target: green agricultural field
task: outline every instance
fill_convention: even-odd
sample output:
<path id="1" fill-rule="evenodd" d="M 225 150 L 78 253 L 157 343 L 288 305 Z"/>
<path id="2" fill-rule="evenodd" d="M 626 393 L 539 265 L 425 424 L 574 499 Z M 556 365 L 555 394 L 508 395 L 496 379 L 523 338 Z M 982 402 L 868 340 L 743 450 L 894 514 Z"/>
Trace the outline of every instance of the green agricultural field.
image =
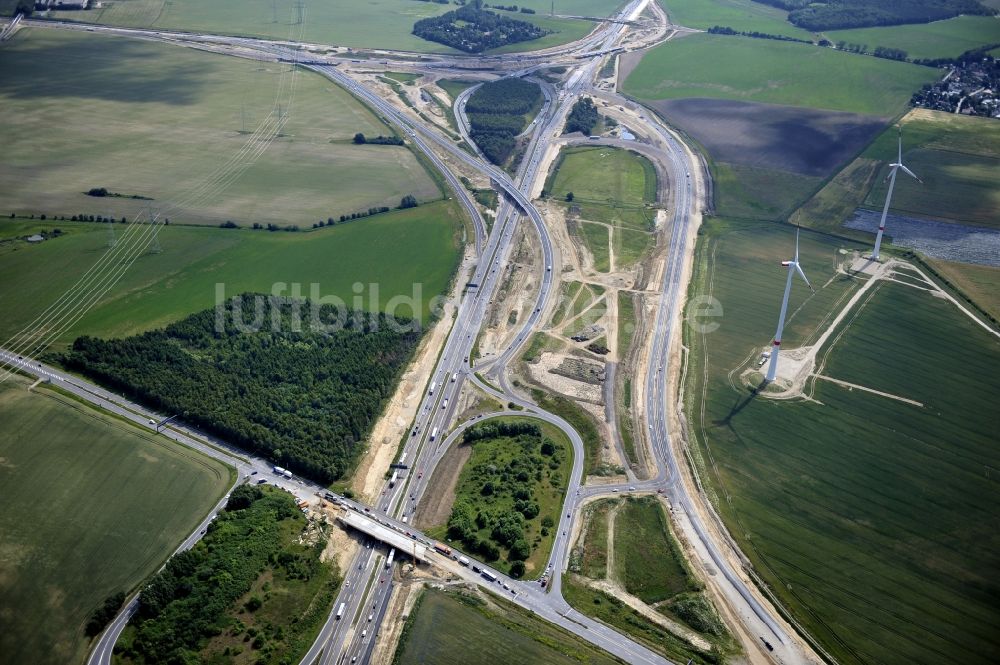
<path id="1" fill-rule="evenodd" d="M 902 173 L 897 179 L 891 208 L 894 212 L 969 223 L 974 225 L 1000 228 L 1000 217 L 996 214 L 1000 207 L 1000 126 L 991 119 L 959 116 L 953 114 L 918 109 L 907 115 L 901 123 L 904 143 L 904 163 L 924 181 L 920 184 Z M 897 153 L 897 131 L 890 127 L 862 154 L 862 158 L 877 159 L 883 162 L 880 174 L 864 200 L 864 206 L 881 210 L 887 189 L 884 177 L 888 172 L 888 162 L 894 161 Z"/>
<path id="2" fill-rule="evenodd" d="M 901 214 L 996 228 L 999 222 L 995 212 L 1000 207 L 1000 126 L 989 119 L 963 116 L 943 112 L 915 109 L 901 119 L 905 162 L 924 180 L 921 185 L 903 174 L 898 177 L 893 196 L 892 211 Z M 871 241 L 871 234 L 844 229 L 842 225 L 859 205 L 879 211 L 884 203 L 888 163 L 896 158 L 898 133 L 893 126 L 883 132 L 859 157 L 849 164 L 790 217 L 790 221 L 801 225 Z"/>
<path id="3" fill-rule="evenodd" d="M 0 167 L 0 211 L 70 217 L 79 214 L 133 218 L 149 206 L 174 222 L 217 225 L 229 219 L 245 227 L 256 223 L 311 227 L 312 223 L 376 206 L 396 206 L 407 193 L 425 202 L 442 196 L 434 180 L 406 147 L 350 144 L 356 131 L 369 136 L 393 133 L 378 117 L 337 86 L 315 74 L 274 63 L 258 63 L 165 45 L 85 33 L 28 29 L 0 48 L 0 141 L 4 146 L 4 159 Z M 242 152 L 256 127 L 277 118 L 278 109 L 287 119 L 276 138 L 254 144 L 259 151 Z M 128 196 L 142 196 L 152 200 L 86 196 L 88 189 L 101 187 Z"/>
<path id="4" fill-rule="evenodd" d="M 656 211 L 647 207 L 657 200 L 657 179 L 654 167 L 648 159 L 631 151 L 615 148 L 583 146 L 567 148 L 562 151 L 547 180 L 545 188 L 556 200 L 564 202 L 565 207 L 574 206 L 579 207 L 581 219 L 610 225 L 615 269 L 628 268 L 643 258 L 655 242 L 651 232 Z M 607 227 L 580 222 L 581 236 L 594 257 L 596 271 L 607 272 L 612 267 L 607 242 Z M 566 201 L 569 193 L 573 193 L 573 202 Z"/>
<path id="5" fill-rule="evenodd" d="M 889 116 L 902 112 L 914 91 L 939 77 L 936 70 L 911 64 L 846 53 L 805 44 L 718 35 L 698 34 L 671 41 L 649 51 L 624 82 L 623 88 L 626 93 L 645 100 L 690 98 L 719 98 L 761 102 Z"/>
<path id="6" fill-rule="evenodd" d="M 990 470 L 1000 465 L 995 439 L 994 397 L 1000 390 L 1000 341 L 962 315 L 951 303 L 914 288 L 891 283 L 881 285 L 819 355 L 821 374 L 921 402 L 921 407 L 815 378 L 809 385 L 813 401 L 776 402 L 751 394 L 739 382 L 739 372 L 767 343 L 773 333 L 783 274 L 775 267 L 792 249 L 793 231 L 786 226 L 708 221 L 697 255 L 693 292 L 714 295 L 726 310 L 717 331 L 688 338 L 692 351 L 688 389 L 697 465 L 716 501 L 732 533 L 778 598 L 840 663 L 991 662 L 1000 647 L 994 628 L 1000 618 L 994 600 L 999 590 L 991 573 L 999 564 L 1000 539 Z M 841 240 L 811 233 L 802 236 L 802 265 L 817 289 L 816 296 L 795 285 L 784 340 L 789 349 L 814 342 L 830 316 L 859 285 L 833 270 L 840 251 L 857 248 Z"/>
<path id="7" fill-rule="evenodd" d="M 156 570 L 235 480 L 224 465 L 123 421 L 103 415 L 57 392 L 44 388 L 27 391 L 28 380 L 15 377 L 0 385 L 0 481 L 3 487 L 4 505 L 0 520 L 0 610 L 5 630 L 0 631 L 0 651 L 7 662 L 61 665 L 82 662 L 89 645 L 83 628 L 91 612 L 113 593 L 132 590 Z"/>
<path id="8" fill-rule="evenodd" d="M 577 432 L 581 436 L 584 446 L 584 477 L 600 471 L 600 449 L 604 444 L 595 417 L 569 399 L 561 395 L 555 395 L 536 388 L 531 388 L 532 400 L 543 409 L 557 415 L 567 421 Z"/>
<path id="9" fill-rule="evenodd" d="M 692 28 L 706 29 L 716 26 L 726 26 L 738 31 L 753 32 L 787 36 L 799 39 L 811 39 L 812 34 L 787 22 L 787 11 L 751 0 L 667 0 L 661 3 L 667 11 L 673 23 Z"/>
<path id="10" fill-rule="evenodd" d="M 618 354 L 619 358 L 626 358 L 631 351 L 632 345 L 635 341 L 636 325 L 636 318 L 634 294 L 626 291 L 618 291 L 618 335 L 619 345 Z"/>
<path id="11" fill-rule="evenodd" d="M 710 653 L 698 650 L 659 624 L 655 623 L 617 598 L 601 590 L 587 586 L 582 578 L 570 573 L 564 573 L 562 581 L 562 590 L 565 600 L 576 610 L 602 622 L 642 643 L 648 648 L 667 657 L 674 662 L 690 663 L 690 665 L 705 665 L 722 662 L 731 649 L 726 645 L 714 646 Z"/>
<path id="12" fill-rule="evenodd" d="M 455 500 L 447 524 L 428 530 L 436 537 L 462 541 L 462 547 L 472 555 L 482 557 L 498 569 L 518 577 L 535 578 L 540 575 L 548 558 L 559 522 L 566 489 L 573 462 L 573 449 L 565 434 L 555 426 L 528 418 L 489 419 L 466 431 L 462 446 L 472 446 L 471 455 L 463 467 L 455 488 Z M 524 431 L 490 434 L 490 427 L 534 428 L 534 432 Z"/>
<path id="13" fill-rule="evenodd" d="M 585 245 L 592 255 L 594 262 L 594 270 L 607 273 L 610 269 L 609 236 L 608 228 L 605 224 L 586 222 L 580 222 L 579 227 Z"/>
<path id="14" fill-rule="evenodd" d="M 813 194 L 823 181 L 821 177 L 800 175 L 786 171 L 719 162 L 713 162 L 713 182 L 716 199 L 716 211 L 721 217 L 775 220 L 784 219 Z"/>
<path id="15" fill-rule="evenodd" d="M 1000 268 L 980 265 L 959 263 L 933 259 L 929 261 L 935 270 L 996 319 L 1000 319 L 1000 272 Z"/>
<path id="16" fill-rule="evenodd" d="M 576 301 L 582 298 L 589 302 L 592 296 L 585 290 L 583 282 L 568 281 L 564 281 L 560 283 L 559 303 L 553 313 L 552 320 L 552 325 L 559 325 L 564 319 L 572 316 L 574 311 L 574 305 Z"/>
<path id="17" fill-rule="evenodd" d="M 826 38 L 835 43 L 842 41 L 852 44 L 867 45 L 871 51 L 878 46 L 902 49 L 913 59 L 928 59 L 956 57 L 965 51 L 1000 42 L 1000 21 L 993 17 L 977 16 L 961 16 L 950 19 L 930 23 L 829 31 L 824 33 Z"/>
<path id="18" fill-rule="evenodd" d="M 472 86 L 481 83 L 480 81 L 474 81 L 459 79 L 440 79 L 436 81 L 436 85 L 446 91 L 453 101 L 462 92 Z"/>
<path id="19" fill-rule="evenodd" d="M 556 199 L 563 200 L 570 191 L 574 194 L 573 203 L 628 208 L 641 207 L 645 204 L 655 202 L 657 182 L 654 168 L 648 159 L 630 151 L 616 148 L 585 146 L 564 149 L 546 189 Z"/>
<path id="20" fill-rule="evenodd" d="M 616 517 L 614 527 L 614 556 L 616 577 L 622 581 L 626 590 L 649 604 L 665 600 L 685 591 L 696 590 L 701 587 L 687 569 L 679 546 L 671 534 L 663 505 L 655 498 L 628 498 L 623 508 Z"/>
<path id="21" fill-rule="evenodd" d="M 510 603 L 488 596 L 489 602 L 470 592 L 427 588 L 422 592 L 406 622 L 393 662 L 402 665 L 490 665 L 497 663 L 516 665 L 534 665 L 538 663 L 557 665 L 610 665 L 622 662 L 580 639 Z"/>
<path id="22" fill-rule="evenodd" d="M 446 289 L 458 258 L 458 228 L 462 215 L 451 202 L 440 202 L 312 231 L 294 233 L 196 227 L 166 226 L 159 231 L 160 253 L 143 253 L 114 288 L 88 313 L 54 340 L 59 348 L 82 334 L 116 338 L 159 327 L 214 305 L 218 288 L 228 297 L 244 292 L 270 293 L 286 284 L 283 294 L 310 297 L 315 283 L 320 297 L 338 296 L 348 304 L 371 310 L 384 309 L 393 296 L 413 296 L 416 290 L 422 317 L 428 317 L 432 298 Z M 100 224 L 57 222 L 70 233 L 33 246 L 21 241 L 0 246 L 0 308 L 5 314 L 0 322 L 0 338 L 5 339 L 35 319 L 41 305 L 47 306 L 73 286 L 107 249 L 107 232 Z M 362 294 L 356 296 L 353 285 L 363 284 Z M 399 315 L 412 314 L 406 307 L 399 307 Z M 0 219 L 0 230 L 10 222 Z"/>
<path id="23" fill-rule="evenodd" d="M 300 22 L 295 0 L 214 0 L 210 2 L 195 0 L 121 0 L 92 11 L 55 12 L 54 16 L 64 20 L 93 22 L 126 27 L 144 27 L 283 39 L 361 48 L 383 48 L 422 52 L 459 53 L 448 47 L 421 39 L 411 33 L 414 23 L 420 19 L 439 15 L 454 7 L 434 3 L 409 0 L 387 0 L 377 3 L 359 2 L 337 3 L 304 3 Z M 561 31 L 542 39 L 516 45 L 520 51 L 542 48 L 570 41 L 586 34 L 593 26 L 589 21 L 551 19 L 541 14 L 550 8 L 544 0 L 529 0 L 522 6 L 532 6 L 539 15 L 500 13 Z M 609 15 L 621 3 L 616 0 L 571 0 L 559 10 L 563 13 L 585 12 L 599 16 Z"/>
<path id="24" fill-rule="evenodd" d="M 587 525 L 586 537 L 583 542 L 579 568 L 580 574 L 591 579 L 599 580 L 608 578 L 608 526 L 609 512 L 615 508 L 619 502 L 613 499 L 600 499 L 589 505 L 586 510 L 585 518 Z"/>

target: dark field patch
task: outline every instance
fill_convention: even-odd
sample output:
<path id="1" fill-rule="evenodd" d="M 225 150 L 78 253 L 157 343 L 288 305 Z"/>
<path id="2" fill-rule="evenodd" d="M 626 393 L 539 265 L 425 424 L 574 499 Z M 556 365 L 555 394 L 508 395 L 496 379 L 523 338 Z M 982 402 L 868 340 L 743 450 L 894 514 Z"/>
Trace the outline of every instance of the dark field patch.
<path id="1" fill-rule="evenodd" d="M 886 119 L 876 116 L 730 100 L 692 98 L 688 99 L 652 101 L 646 102 L 704 146 L 715 160 L 736 164 L 782 170 L 809 176 L 826 176 L 854 156 L 884 128 Z"/>

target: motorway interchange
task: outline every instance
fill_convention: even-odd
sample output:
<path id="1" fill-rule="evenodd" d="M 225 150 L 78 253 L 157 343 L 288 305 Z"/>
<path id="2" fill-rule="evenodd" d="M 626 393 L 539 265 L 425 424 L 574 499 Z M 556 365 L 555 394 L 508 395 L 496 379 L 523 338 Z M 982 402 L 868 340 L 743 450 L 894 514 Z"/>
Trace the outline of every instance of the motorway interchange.
<path id="1" fill-rule="evenodd" d="M 644 418 L 657 473 L 652 479 L 620 485 L 584 486 L 582 438 L 566 421 L 539 408 L 508 385 L 507 366 L 548 316 L 559 286 L 556 253 L 545 219 L 532 203 L 531 192 L 546 175 L 549 147 L 559 135 L 571 106 L 584 94 L 597 95 L 593 85 L 604 56 L 623 47 L 635 22 L 647 9 L 651 0 L 634 0 L 579 42 L 535 53 L 486 59 L 496 72 L 529 77 L 537 69 L 559 65 L 570 69 L 560 90 L 541 81 L 546 103 L 527 131 L 531 141 L 513 177 L 387 100 L 345 71 L 347 60 L 338 55 L 307 56 L 299 44 L 252 39 L 30 21 L 29 25 L 105 32 L 174 43 L 237 56 L 295 62 L 334 81 L 373 108 L 432 161 L 472 220 L 478 261 L 467 281 L 479 285 L 464 292 L 401 454 L 412 472 L 386 485 L 371 506 L 336 497 L 344 509 L 375 516 L 383 524 L 427 545 L 432 542 L 407 523 L 445 452 L 475 420 L 456 424 L 459 396 L 467 382 L 499 400 L 522 410 L 487 415 L 529 414 L 564 430 L 574 448 L 574 463 L 548 566 L 551 583 L 521 582 L 476 564 L 495 578 L 495 582 L 441 554 L 431 553 L 432 563 L 465 580 L 486 587 L 630 663 L 667 663 L 666 659 L 637 642 L 572 609 L 561 597 L 561 575 L 568 563 L 574 521 L 580 519 L 582 502 L 623 491 L 666 494 L 675 520 L 703 562 L 720 572 L 711 581 L 746 634 L 759 637 L 743 647 L 783 663 L 809 662 L 816 659 L 741 571 L 739 554 L 724 537 L 684 473 L 671 427 L 676 406 L 667 370 L 680 343 L 680 315 L 686 288 L 685 272 L 699 218 L 703 174 L 693 153 L 649 112 L 640 116 L 651 142 L 643 151 L 659 160 L 659 172 L 669 174 L 672 201 L 658 306 L 645 373 Z M 369 661 L 393 591 L 392 556 L 369 539 L 344 572 L 344 581 L 329 618 L 302 664 L 364 663 Z M 254 458 L 180 425 L 158 426 L 163 417 L 78 378 L 28 360 L 4 356 L 23 371 L 57 383 L 86 400 L 237 467 L 241 483 L 257 475 L 302 497 L 324 493 L 324 489 L 301 480 L 276 477 L 266 460 Z M 536 304 L 501 353 L 473 365 L 472 350 L 497 291 L 518 230 L 526 219 L 542 253 Z M 476 204 L 458 178 L 469 171 L 488 178 L 501 194 L 496 220 L 489 232 Z M 88 662 L 93 665 L 110 663 L 113 644 L 137 606 L 135 597 L 100 638 Z M 462 72 L 470 59 L 437 55 L 418 65 L 402 58 L 395 66 L 437 72 Z M 454 101 L 461 135 L 468 140 L 464 106 L 470 90 Z M 179 549 L 193 546 L 214 514 L 224 505 L 224 499 Z M 617 105 L 636 105 L 612 92 L 599 95 Z M 667 34 L 666 17 L 657 8 L 649 8 L 664 25 L 657 35 Z M 378 51 L 378 59 L 392 62 L 393 52 Z"/>

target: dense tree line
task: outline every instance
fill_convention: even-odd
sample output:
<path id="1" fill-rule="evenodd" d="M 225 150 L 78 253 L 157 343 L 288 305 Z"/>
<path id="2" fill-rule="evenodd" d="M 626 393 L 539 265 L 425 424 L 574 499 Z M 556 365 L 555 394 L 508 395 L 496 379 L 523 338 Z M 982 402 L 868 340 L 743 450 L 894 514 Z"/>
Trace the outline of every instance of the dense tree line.
<path id="1" fill-rule="evenodd" d="M 599 114 L 596 106 L 589 97 L 584 97 L 575 103 L 568 116 L 564 130 L 564 133 L 580 132 L 586 135 L 590 135 L 593 129 L 597 124 L 599 120 Z"/>
<path id="2" fill-rule="evenodd" d="M 951 18 L 960 15 L 992 15 L 997 12 L 975 0 L 831 0 L 825 3 L 814 3 L 810 0 L 755 0 L 761 3 L 789 10 L 788 20 L 795 25 L 814 32 L 829 30 L 917 23 L 924 23 Z"/>
<path id="3" fill-rule="evenodd" d="M 478 53 L 510 44 L 537 39 L 551 32 L 528 22 L 501 16 L 495 13 L 472 6 L 464 6 L 439 16 L 419 20 L 414 24 L 412 33 L 421 38 L 446 45 L 468 53 Z"/>
<path id="4" fill-rule="evenodd" d="M 467 99 L 466 108 L 470 125 L 470 136 L 486 157 L 492 162 L 499 165 L 505 164 L 516 147 L 516 138 L 527 124 L 526 116 L 541 103 L 542 95 L 540 87 L 536 84 L 519 78 L 506 78 L 483 84 Z"/>
<path id="5" fill-rule="evenodd" d="M 478 444 L 485 441 L 503 440 L 505 450 L 514 450 L 513 455 L 502 456 L 497 454 L 477 458 L 463 483 L 447 524 L 449 539 L 462 541 L 465 551 L 480 555 L 488 561 L 496 561 L 505 555 L 513 576 L 518 577 L 524 574 L 524 562 L 534 549 L 526 534 L 529 523 L 538 520 L 541 536 L 547 535 L 554 522 L 551 516 L 539 517 L 540 508 L 535 492 L 560 486 L 562 481 L 558 473 L 564 451 L 546 436 L 536 424 L 499 422 L 480 425 L 467 430 L 463 437 L 464 442 Z"/>
<path id="6" fill-rule="evenodd" d="M 712 34 L 731 35 L 736 35 L 759 39 L 768 39 L 782 41 L 788 41 L 812 44 L 812 41 L 788 36 L 766 33 L 755 31 L 738 31 L 728 26 L 721 26 L 717 25 L 708 29 L 708 33 Z"/>
<path id="7" fill-rule="evenodd" d="M 231 621 L 226 616 L 239 598 L 248 592 L 260 575 L 268 569 L 288 579 L 308 579 L 319 571 L 321 546 L 310 548 L 296 544 L 281 534 L 289 531 L 286 520 L 305 523 L 290 494 L 274 489 L 262 491 L 254 487 L 236 506 L 232 501 L 210 525 L 206 535 L 193 549 L 175 554 L 141 591 L 138 611 L 133 620 L 136 629 L 135 638 L 123 645 L 122 655 L 138 663 L 199 663 L 199 650 L 207 639 L 221 633 Z M 251 598 L 246 607 L 250 612 L 258 609 L 262 601 Z"/>
<path id="8" fill-rule="evenodd" d="M 522 434 L 539 438 L 542 434 L 540 427 L 536 424 L 528 422 L 514 422 L 500 421 L 481 424 L 467 429 L 463 435 L 463 442 L 470 443 L 484 439 L 491 439 L 503 436 L 516 436 Z"/>
<path id="9" fill-rule="evenodd" d="M 325 484 L 339 478 L 352 467 L 363 446 L 363 441 L 419 339 L 414 321 L 326 306 L 313 308 L 307 301 L 291 301 L 263 296 L 241 296 L 157 331 L 122 339 L 78 338 L 64 358 L 65 364 L 168 414 L 180 414 L 182 419 L 243 448 L 265 456 L 299 474 Z"/>

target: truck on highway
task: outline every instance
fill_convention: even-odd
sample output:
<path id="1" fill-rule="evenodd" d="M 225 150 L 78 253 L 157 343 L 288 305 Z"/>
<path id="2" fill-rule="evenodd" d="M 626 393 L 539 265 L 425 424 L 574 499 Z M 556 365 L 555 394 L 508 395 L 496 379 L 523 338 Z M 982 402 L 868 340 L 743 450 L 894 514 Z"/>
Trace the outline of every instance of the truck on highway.
<path id="1" fill-rule="evenodd" d="M 470 561 L 468 558 L 464 556 L 460 556 L 458 560 L 460 564 L 460 565 L 468 567 L 470 563 Z"/>
<path id="2" fill-rule="evenodd" d="M 438 430 L 437 426 L 432 431 L 430 436 L 430 440 L 433 441 L 435 440 Z"/>
<path id="3" fill-rule="evenodd" d="M 389 482 L 389 486 L 390 488 L 395 486 L 395 485 L 398 480 L 399 474 L 398 470 L 394 470 Z"/>
<path id="4" fill-rule="evenodd" d="M 491 582 L 497 582 L 497 576 L 488 571 L 484 570 L 481 572 L 481 576 Z"/>
<path id="5" fill-rule="evenodd" d="M 458 373 L 453 373 L 451 380 L 452 383 L 455 383 L 457 380 Z"/>
<path id="6" fill-rule="evenodd" d="M 292 474 L 290 471 L 279 466 L 273 466 L 273 472 L 277 475 L 290 479 L 292 478 Z"/>
<path id="7" fill-rule="evenodd" d="M 428 393 L 432 396 L 437 385 L 437 383 L 436 382 L 432 382 L 429 389 Z"/>
<path id="8" fill-rule="evenodd" d="M 391 568 L 394 558 L 395 550 L 393 547 L 390 551 L 385 563 L 385 568 L 387 569 Z"/>
<path id="9" fill-rule="evenodd" d="M 450 556 L 452 551 L 451 548 L 441 543 L 435 543 L 433 547 L 434 550 L 446 556 Z"/>
<path id="10" fill-rule="evenodd" d="M 446 409 L 448 404 L 448 400 L 447 398 L 443 400 L 442 407 L 440 408 L 445 409 Z"/>
<path id="11" fill-rule="evenodd" d="M 342 618 L 346 608 L 346 603 L 342 602 L 339 607 L 336 614 L 336 619 L 339 620 Z"/>

